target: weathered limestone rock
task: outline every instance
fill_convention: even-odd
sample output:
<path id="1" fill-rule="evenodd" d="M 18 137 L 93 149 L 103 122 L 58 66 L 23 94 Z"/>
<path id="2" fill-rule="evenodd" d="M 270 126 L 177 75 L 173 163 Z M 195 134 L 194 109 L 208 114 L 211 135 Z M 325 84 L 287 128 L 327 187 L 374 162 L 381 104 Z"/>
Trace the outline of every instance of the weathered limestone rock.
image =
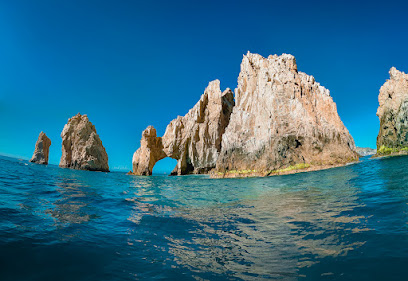
<path id="1" fill-rule="evenodd" d="M 408 151 L 408 74 L 399 71 L 393 67 L 389 70 L 390 77 L 381 88 L 378 99 L 379 101 L 379 107 L 377 111 L 377 115 L 380 120 L 380 130 L 377 139 L 377 155 L 398 154 L 406 154 Z"/>
<path id="2" fill-rule="evenodd" d="M 48 138 L 44 132 L 41 132 L 38 138 L 35 146 L 35 150 L 31 159 L 30 162 L 38 163 L 39 164 L 43 164 L 47 165 L 48 164 L 49 154 L 49 148 L 51 144 L 51 140 Z"/>
<path id="3" fill-rule="evenodd" d="M 135 152 L 132 160 L 133 166 L 133 174 L 140 175 L 151 175 L 154 164 L 165 157 L 170 157 L 179 161 L 171 174 L 177 175 L 205 173 L 214 168 L 221 148 L 221 144 L 222 136 L 228 123 L 231 112 L 234 105 L 233 94 L 230 88 L 221 93 L 219 80 L 211 81 L 197 104 L 183 117 L 179 116 L 168 125 L 162 138 L 156 136 L 156 130 L 150 125 L 143 133 L 141 143 L 141 147 Z"/>
<path id="4" fill-rule="evenodd" d="M 235 91 L 235 104 L 229 124 L 222 138 L 222 149 L 217 162 L 217 174 L 223 176 L 233 176 L 237 173 L 243 176 L 247 175 L 265 175 L 272 174 L 278 170 L 288 170 L 316 166 L 324 167 L 344 164 L 358 159 L 353 139 L 338 116 L 336 105 L 331 98 L 328 90 L 315 81 L 314 77 L 298 71 L 295 59 L 292 55 L 284 54 L 280 56 L 275 55 L 264 58 L 257 54 L 249 53 L 243 57 L 238 82 L 238 87 Z"/>
<path id="5" fill-rule="evenodd" d="M 81 115 L 79 112 L 78 114 L 69 119 L 61 134 L 62 140 L 62 154 L 59 166 L 61 167 L 84 170 L 109 172 L 108 160 L 108 156 L 96 131 L 95 126 L 91 123 L 86 115 Z"/>

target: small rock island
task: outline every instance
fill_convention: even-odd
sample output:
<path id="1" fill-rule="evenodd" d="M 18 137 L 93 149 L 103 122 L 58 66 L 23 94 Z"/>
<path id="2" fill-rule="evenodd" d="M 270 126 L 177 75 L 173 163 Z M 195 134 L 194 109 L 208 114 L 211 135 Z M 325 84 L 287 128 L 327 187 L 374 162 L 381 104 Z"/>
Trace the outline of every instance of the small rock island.
<path id="1" fill-rule="evenodd" d="M 62 154 L 59 166 L 61 167 L 81 170 L 98 171 L 109 172 L 108 160 L 108 156 L 100 138 L 96 131 L 95 127 L 89 120 L 86 114 L 82 115 L 79 112 L 78 114 L 69 119 L 67 124 L 65 125 L 61 134 L 62 140 Z"/>
<path id="2" fill-rule="evenodd" d="M 359 156 L 356 151 L 354 141 L 338 115 L 336 105 L 333 101 L 328 90 L 315 81 L 314 77 L 298 71 L 295 58 L 288 54 L 265 57 L 247 52 L 242 61 L 235 98 L 230 88 L 221 93 L 219 80 L 211 81 L 197 104 L 183 117 L 178 117 L 168 125 L 163 137 L 157 137 L 155 129 L 150 125 L 142 134 L 141 146 L 134 154 L 132 162 L 134 175 L 151 175 L 153 167 L 158 160 L 169 157 L 179 160 L 172 175 L 197 174 L 209 174 L 213 177 L 232 177 L 265 176 L 334 167 L 358 160 Z"/>
<path id="3" fill-rule="evenodd" d="M 31 159 L 30 162 L 47 165 L 48 164 L 49 154 L 49 148 L 51 144 L 51 140 L 48 138 L 44 132 L 40 132 L 39 136 L 35 145 L 35 150 Z"/>
<path id="4" fill-rule="evenodd" d="M 377 156 L 408 154 L 408 75 L 403 72 L 399 71 L 394 67 L 389 70 L 390 77 L 380 89 L 378 100 L 379 100 L 379 107 L 377 111 L 377 115 L 380 120 L 380 130 L 377 139 Z"/>

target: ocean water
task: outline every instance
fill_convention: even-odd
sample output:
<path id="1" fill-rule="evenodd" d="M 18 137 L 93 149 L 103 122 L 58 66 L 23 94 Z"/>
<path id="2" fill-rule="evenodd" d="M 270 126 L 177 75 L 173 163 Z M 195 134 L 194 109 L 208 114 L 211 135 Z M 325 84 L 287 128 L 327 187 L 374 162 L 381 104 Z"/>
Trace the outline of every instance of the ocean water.
<path id="1" fill-rule="evenodd" d="M 249 280 L 408 280 L 408 157 L 373 159 L 365 158 L 361 163 L 329 170 L 266 178 L 234 179 L 210 179 L 205 176 L 170 177 L 166 176 L 136 177 L 117 172 L 103 173 L 61 169 L 55 166 L 43 166 L 12 158 L 0 157 L 0 280 Z"/>

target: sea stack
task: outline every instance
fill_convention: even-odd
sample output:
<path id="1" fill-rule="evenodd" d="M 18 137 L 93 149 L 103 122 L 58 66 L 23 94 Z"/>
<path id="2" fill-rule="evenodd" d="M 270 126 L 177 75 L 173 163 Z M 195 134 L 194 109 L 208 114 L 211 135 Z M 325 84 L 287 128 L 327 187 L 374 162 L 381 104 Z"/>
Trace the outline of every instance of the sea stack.
<path id="1" fill-rule="evenodd" d="M 197 104 L 184 116 L 179 116 L 171 122 L 167 127 L 163 137 L 157 137 L 155 129 L 150 125 L 143 133 L 140 148 L 134 153 L 132 162 L 133 166 L 133 174 L 138 175 L 151 175 L 153 167 L 156 162 L 166 157 L 168 157 L 178 160 L 177 164 L 171 175 L 199 174 L 206 173 L 215 167 L 221 147 L 222 136 L 228 124 L 231 112 L 234 105 L 233 93 L 229 88 L 221 93 L 219 80 L 210 82 Z"/>
<path id="2" fill-rule="evenodd" d="M 358 160 L 358 155 L 355 151 L 354 141 L 338 115 L 336 105 L 333 101 L 328 90 L 315 81 L 314 77 L 298 71 L 295 57 L 289 54 L 277 55 L 271 55 L 267 58 L 249 52 L 243 58 L 238 79 L 238 86 L 235 92 L 235 104 L 229 124 L 223 136 L 221 152 L 217 162 L 217 176 L 226 177 L 280 174 L 305 169 L 319 169 L 341 165 Z"/>
<path id="3" fill-rule="evenodd" d="M 40 132 L 39 136 L 35 145 L 35 150 L 31 159 L 30 162 L 47 165 L 48 164 L 49 154 L 49 148 L 51 144 L 51 140 L 48 138 L 44 132 Z"/>
<path id="4" fill-rule="evenodd" d="M 98 171 L 109 172 L 108 160 L 108 156 L 100 138 L 97 133 L 94 125 L 89 120 L 86 114 L 82 115 L 79 112 L 78 114 L 69 119 L 61 134 L 62 140 L 62 154 L 59 166 L 62 167 L 83 170 Z"/>
<path id="5" fill-rule="evenodd" d="M 377 111 L 377 115 L 380 120 L 380 128 L 377 140 L 377 155 L 379 156 L 395 154 L 408 154 L 408 75 L 403 72 L 399 71 L 394 67 L 389 70 L 390 77 L 380 89 L 378 100 L 379 100 L 379 107 Z"/>

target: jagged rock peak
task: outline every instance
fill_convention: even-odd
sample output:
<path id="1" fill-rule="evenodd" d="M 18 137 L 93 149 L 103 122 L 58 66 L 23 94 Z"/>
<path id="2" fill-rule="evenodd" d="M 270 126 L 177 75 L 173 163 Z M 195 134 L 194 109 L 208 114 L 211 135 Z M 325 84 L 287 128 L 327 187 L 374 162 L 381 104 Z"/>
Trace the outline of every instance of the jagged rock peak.
<path id="1" fill-rule="evenodd" d="M 390 71 L 389 69 L 390 79 L 394 80 L 398 80 L 399 79 L 404 78 L 405 75 L 407 75 L 403 72 L 396 69 L 395 67 L 391 67 Z"/>
<path id="2" fill-rule="evenodd" d="M 108 156 L 100 138 L 96 131 L 95 127 L 89 120 L 86 114 L 82 115 L 79 113 L 71 118 L 70 117 L 67 124 L 65 125 L 61 134 L 62 140 L 62 154 L 59 166 L 68 168 L 84 170 L 109 172 L 108 160 Z"/>
<path id="3" fill-rule="evenodd" d="M 274 55 L 265 58 L 257 54 L 249 53 L 242 58 L 241 71 L 238 78 L 238 86 L 235 92 L 235 100 L 236 104 L 231 115 L 230 121 L 222 140 L 222 150 L 217 162 L 217 171 L 222 174 L 232 170 L 237 171 L 256 171 L 260 174 L 295 165 L 299 163 L 318 166 L 342 164 L 358 159 L 353 139 L 338 116 L 336 105 L 333 101 L 328 90 L 315 81 L 314 77 L 298 71 L 295 58 L 291 55 L 285 54 L 280 56 Z"/>
<path id="4" fill-rule="evenodd" d="M 210 82 L 201 96 L 199 101 L 195 105 L 185 116 L 179 116 L 170 122 L 162 138 L 156 136 L 154 128 L 150 126 L 143 132 L 140 148 L 133 154 L 133 173 L 137 175 L 151 175 L 154 164 L 165 157 L 169 157 L 178 160 L 177 164 L 172 174 L 177 175 L 181 175 L 193 173 L 205 173 L 214 168 L 221 148 L 221 144 L 222 136 L 229 121 L 229 117 L 232 111 L 234 104 L 234 98 L 231 90 L 227 89 L 221 93 L 219 80 L 215 80 Z"/>
<path id="5" fill-rule="evenodd" d="M 258 68 L 262 68 L 263 67 L 267 64 L 271 63 L 277 66 L 281 67 L 286 68 L 292 71 L 297 71 L 297 65 L 295 57 L 293 55 L 284 53 L 281 55 L 270 55 L 266 58 L 258 54 L 254 53 L 252 53 L 248 51 L 246 55 L 243 56 L 242 64 L 243 63 L 249 63 Z"/>
<path id="6" fill-rule="evenodd" d="M 51 140 L 48 138 L 44 132 L 40 132 L 39 136 L 35 145 L 35 150 L 31 159 L 30 162 L 47 165 L 48 164 L 49 154 L 49 148 L 51 144 Z"/>
<path id="7" fill-rule="evenodd" d="M 408 144 L 408 75 L 403 72 L 399 71 L 394 67 L 389 70 L 390 77 L 380 89 L 378 100 L 379 100 L 379 107 L 377 111 L 377 115 L 380 120 L 380 130 L 377 139 L 377 154 L 381 155 L 386 154 L 397 153 L 399 154 L 407 152 Z"/>

